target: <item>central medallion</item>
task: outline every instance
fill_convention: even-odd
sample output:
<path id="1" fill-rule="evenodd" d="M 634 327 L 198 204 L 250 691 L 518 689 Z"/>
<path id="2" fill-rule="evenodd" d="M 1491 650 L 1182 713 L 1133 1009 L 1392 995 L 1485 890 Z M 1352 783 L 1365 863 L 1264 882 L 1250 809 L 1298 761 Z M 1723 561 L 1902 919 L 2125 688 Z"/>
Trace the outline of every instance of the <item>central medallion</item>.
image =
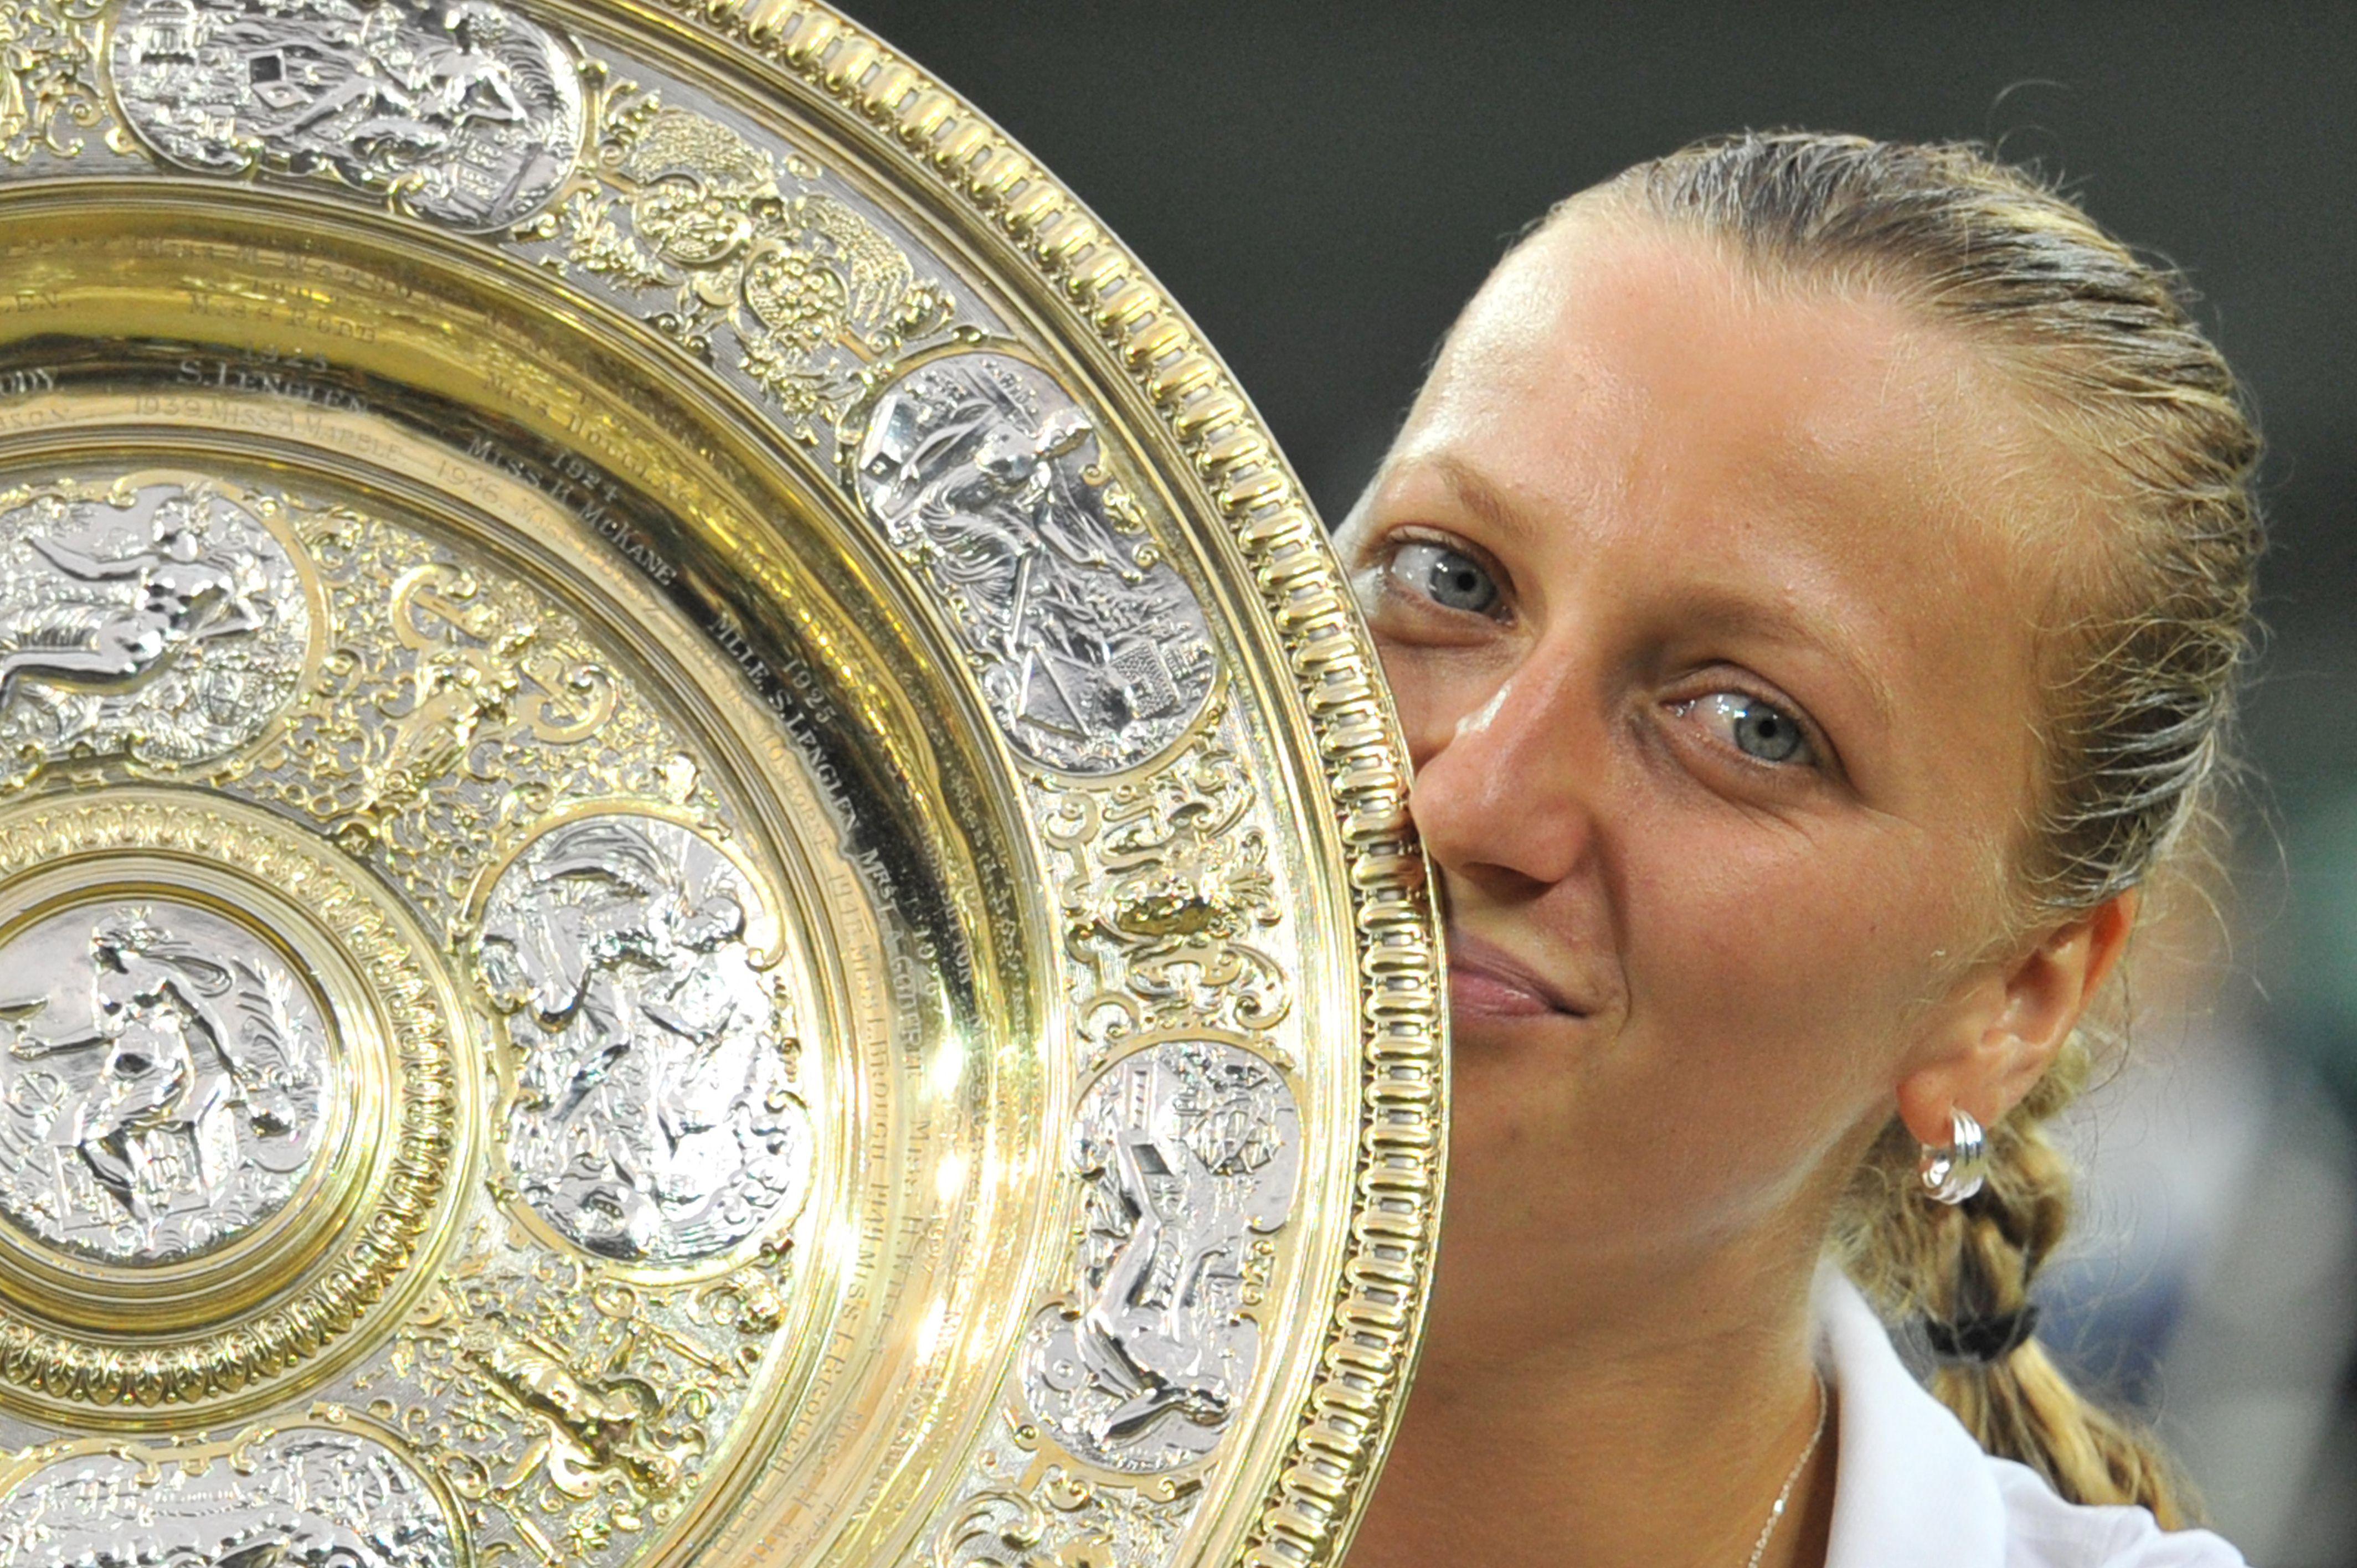
<path id="1" fill-rule="evenodd" d="M 31 1236 L 91 1258 L 137 1264 L 173 1262 L 236 1238 L 279 1211 L 317 1160 L 333 1085 L 326 1008 L 270 937 L 238 918 L 177 898 L 78 902 L 33 922 L 0 950 L 0 1022 L 9 1039 L 0 1058 L 0 1216 Z"/>
<path id="2" fill-rule="evenodd" d="M 179 789 L 155 788 L 27 802 L 0 818 L 0 1402 L 39 1416 L 99 1407 L 197 1406 L 229 1413 L 331 1370 L 365 1321 L 389 1327 L 456 1196 L 447 1174 L 471 1140 L 472 1101 L 457 1047 L 460 1012 L 430 945 L 395 897 L 332 845 L 266 811 Z"/>

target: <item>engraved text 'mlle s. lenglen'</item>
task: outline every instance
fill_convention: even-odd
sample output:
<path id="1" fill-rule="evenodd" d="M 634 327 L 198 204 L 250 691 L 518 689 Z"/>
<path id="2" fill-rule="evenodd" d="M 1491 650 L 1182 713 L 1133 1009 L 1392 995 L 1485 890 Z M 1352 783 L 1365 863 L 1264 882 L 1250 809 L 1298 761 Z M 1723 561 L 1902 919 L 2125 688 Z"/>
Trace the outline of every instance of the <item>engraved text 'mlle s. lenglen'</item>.
<path id="1" fill-rule="evenodd" d="M 1401 1397 L 1437 1223 L 1443 1069 L 1433 922 L 1404 816 L 1404 760 L 1324 537 L 1238 390 L 1137 264 L 1039 167 L 942 87 L 815 0 L 0 0 L 0 1568 L 1331 1568 Z"/>

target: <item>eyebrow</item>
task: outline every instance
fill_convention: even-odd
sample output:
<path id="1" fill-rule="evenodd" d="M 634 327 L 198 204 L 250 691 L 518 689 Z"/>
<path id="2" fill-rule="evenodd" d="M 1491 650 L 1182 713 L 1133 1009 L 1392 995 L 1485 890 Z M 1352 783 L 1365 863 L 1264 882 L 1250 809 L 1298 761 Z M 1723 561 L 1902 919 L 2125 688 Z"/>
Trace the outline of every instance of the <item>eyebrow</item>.
<path id="1" fill-rule="evenodd" d="M 1886 683 L 1876 674 L 1873 663 L 1838 622 L 1804 623 L 1735 594 L 1713 593 L 1695 618 L 1700 626 L 1729 635 L 1804 646 L 1824 652 L 1864 692 L 1876 715 L 1887 730 L 1895 723 L 1896 704 Z M 1479 469 L 1453 454 L 1437 453 L 1421 460 L 1440 477 L 1458 503 L 1490 528 L 1522 543 L 1537 540 L 1545 532 L 1545 526 L 1520 509 L 1503 490 Z"/>
<path id="2" fill-rule="evenodd" d="M 1537 539 L 1544 530 L 1520 510 L 1502 490 L 1476 468 L 1452 455 L 1441 452 L 1425 460 L 1442 478 L 1458 503 L 1491 527 L 1523 542 Z"/>

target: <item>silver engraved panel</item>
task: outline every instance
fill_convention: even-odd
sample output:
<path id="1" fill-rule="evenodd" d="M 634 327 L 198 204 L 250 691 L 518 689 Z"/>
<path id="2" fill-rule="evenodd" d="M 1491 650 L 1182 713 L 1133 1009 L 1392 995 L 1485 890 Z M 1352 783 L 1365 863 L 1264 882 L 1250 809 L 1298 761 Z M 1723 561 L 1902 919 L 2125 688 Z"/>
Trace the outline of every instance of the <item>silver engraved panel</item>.
<path id="1" fill-rule="evenodd" d="M 901 376 L 877 402 L 857 454 L 857 488 L 868 516 L 949 611 L 999 726 L 1020 752 L 1050 767 L 1088 775 L 1120 771 L 1148 759 L 1177 740 L 1208 698 L 1217 665 L 1200 604 L 1152 543 L 1135 501 L 1106 475 L 1097 434 L 1077 403 L 1044 371 L 1006 353 L 978 350 L 937 357 Z"/>
<path id="2" fill-rule="evenodd" d="M 309 987 L 265 940 L 226 917 L 188 904 L 148 900 L 78 906 L 38 919 L 0 950 L 0 1217 L 29 1234 L 84 1255 L 136 1265 L 172 1262 L 231 1239 L 281 1208 L 316 1159 L 331 1092 L 328 1023 Z"/>
<path id="3" fill-rule="evenodd" d="M 239 502 L 209 488 L 160 483 L 100 500 L 48 492 L 0 513 L 0 780 L 22 778 L 42 760 L 77 753 L 122 754 L 152 765 L 185 765 L 223 757 L 254 739 L 296 692 L 311 636 L 311 614 L 295 564 L 277 537 Z"/>
<path id="4" fill-rule="evenodd" d="M 1225 1045 L 1180 1041 L 1150 1047 L 1118 1062 L 1084 1094 L 1077 1115 L 1076 1160 L 1089 1185 L 1087 1225 L 1074 1302 L 1046 1308 L 1034 1318 L 1025 1346 L 1021 1380 L 1034 1417 L 1073 1454 L 1118 1470 L 1147 1473 L 1201 1459 L 1218 1444 L 1248 1390 L 1258 1355 L 1258 1326 L 1245 1310 L 1249 1281 L 1265 1269 L 1254 1248 L 1285 1222 L 1294 1199 L 1300 1156 L 1298 1110 L 1276 1069 L 1251 1053 Z"/>
<path id="5" fill-rule="evenodd" d="M 61 1459 L 38 1471 L 0 1498 L 0 1568 L 459 1568 L 457 1532 L 435 1493 L 409 1464 L 381 1443 L 358 1434 L 306 1428 L 269 1436 L 210 1463 L 146 1465 L 120 1454 L 93 1454 Z"/>
<path id="6" fill-rule="evenodd" d="M 574 821 L 544 834 L 500 876 L 487 903 L 479 946 L 479 973 L 497 1005 L 511 1015 L 510 1036 L 520 1059 L 507 1128 L 507 1158 L 525 1201 L 556 1230 L 592 1254 L 661 1265 L 709 1260 L 797 1210 L 807 1190 L 811 1144 L 806 1110 L 790 1088 L 795 1046 L 781 1026 L 777 1001 L 746 937 L 764 913 L 760 898 L 733 861 L 692 829 L 650 816 L 614 812 Z"/>
<path id="7" fill-rule="evenodd" d="M 117 25 L 107 59 L 125 121 L 167 159 L 203 173 L 242 172 L 257 168 L 335 178 L 364 189 L 390 193 L 416 213 L 464 229 L 493 229 L 528 216 L 571 174 L 583 135 L 583 101 L 572 58 L 544 28 L 491 0 L 419 5 L 406 0 L 131 0 Z"/>

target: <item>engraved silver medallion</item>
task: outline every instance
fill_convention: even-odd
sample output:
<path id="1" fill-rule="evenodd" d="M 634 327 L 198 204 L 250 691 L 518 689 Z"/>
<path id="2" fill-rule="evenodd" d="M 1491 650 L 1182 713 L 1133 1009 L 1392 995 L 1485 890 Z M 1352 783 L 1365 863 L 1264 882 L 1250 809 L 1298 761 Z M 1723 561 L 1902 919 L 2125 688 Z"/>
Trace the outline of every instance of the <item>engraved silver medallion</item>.
<path id="1" fill-rule="evenodd" d="M 312 631 L 310 611 L 295 565 L 280 540 L 238 500 L 208 487 L 157 483 L 94 499 L 52 489 L 0 512 L 0 778 L 21 778 L 41 761 L 80 753 L 119 755 L 153 766 L 186 766 L 223 757 L 253 740 L 285 704 L 300 682 Z"/>
<path id="2" fill-rule="evenodd" d="M 497 879 L 483 914 L 478 972 L 496 1004 L 511 1015 L 511 1037 L 520 1056 L 515 1098 L 507 1121 L 509 1165 L 529 1206 L 571 1241 L 598 1256 L 654 1264 L 693 1264 L 716 1256 L 798 1209 L 807 1188 L 811 1151 L 806 1111 L 790 1087 L 794 1043 L 780 1031 L 776 997 L 747 940 L 764 906 L 737 865 L 692 829 L 650 816 L 615 812 L 573 821 L 543 835 Z"/>
<path id="3" fill-rule="evenodd" d="M 1205 1457 L 1219 1443 L 1247 1391 L 1259 1355 L 1259 1326 L 1245 1310 L 1256 1243 L 1281 1228 L 1291 1209 L 1300 1158 L 1298 1110 L 1280 1074 L 1262 1058 L 1232 1046 L 1181 1041 L 1149 1047 L 1116 1063 L 1081 1100 L 1075 1157 L 1089 1184 L 1089 1211 L 1077 1300 L 1037 1315 L 1026 1344 L 1022 1381 L 1033 1413 L 1067 1448 L 1091 1461 L 1130 1473 L 1161 1470 Z"/>
<path id="4" fill-rule="evenodd" d="M 0 949 L 0 1216 L 25 1232 L 83 1255 L 135 1265 L 174 1262 L 238 1235 L 281 1208 L 315 1159 L 331 1087 L 327 1022 L 309 988 L 268 942 L 235 920 L 192 905 L 157 900 L 70 908 L 36 921 Z"/>
<path id="5" fill-rule="evenodd" d="M 219 1457 L 157 1464 L 117 1453 L 87 1453 L 59 1460 L 36 1472 L 0 1498 L 0 1568 L 458 1568 L 461 1559 L 456 1529 L 432 1488 L 405 1460 L 370 1436 L 329 1430 L 300 1429 L 262 1438 Z"/>
<path id="6" fill-rule="evenodd" d="M 1217 664 L 1201 607 L 1179 575 L 1157 554 L 1132 499 L 1105 475 L 1096 431 L 1069 392 L 1043 371 L 1006 354 L 977 350 L 935 358 L 905 375 L 877 401 L 858 453 L 858 490 L 871 519 L 945 607 L 976 671 L 994 717 L 1017 750 L 1053 768 L 1091 775 L 1120 771 L 1152 757 L 1182 734 L 1208 697 Z"/>
<path id="7" fill-rule="evenodd" d="M 336 178 L 363 189 L 393 193 L 410 209 L 455 227 L 483 230 L 529 216 L 571 172 L 582 136 L 584 106 L 570 56 L 544 28 L 491 0 L 419 5 L 402 0 L 133 0 L 115 28 L 108 63 L 127 123 L 168 160 L 204 173 L 238 173 L 258 168 Z"/>

